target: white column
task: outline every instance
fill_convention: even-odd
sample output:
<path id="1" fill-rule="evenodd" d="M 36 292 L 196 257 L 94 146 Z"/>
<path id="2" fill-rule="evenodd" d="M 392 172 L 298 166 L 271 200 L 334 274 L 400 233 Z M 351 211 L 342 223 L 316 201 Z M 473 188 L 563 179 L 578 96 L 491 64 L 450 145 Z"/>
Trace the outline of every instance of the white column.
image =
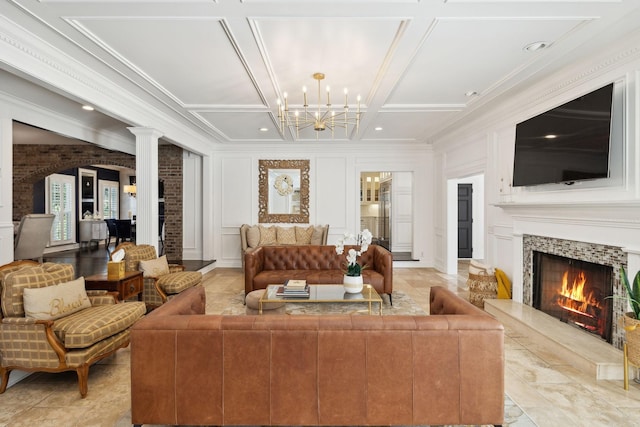
<path id="1" fill-rule="evenodd" d="M 12 128 L 13 124 L 11 119 L 7 117 L 0 117 L 0 265 L 4 265 L 13 261 L 13 203 L 12 199 L 13 181 L 13 173 Z"/>
<path id="2" fill-rule="evenodd" d="M 159 212 L 158 185 L 158 140 L 163 134 L 155 129 L 144 127 L 131 127 L 127 128 L 136 136 L 136 202 L 137 206 L 136 223 L 136 244 L 149 244 L 155 247 L 158 253 L 159 224 L 158 219 Z"/>

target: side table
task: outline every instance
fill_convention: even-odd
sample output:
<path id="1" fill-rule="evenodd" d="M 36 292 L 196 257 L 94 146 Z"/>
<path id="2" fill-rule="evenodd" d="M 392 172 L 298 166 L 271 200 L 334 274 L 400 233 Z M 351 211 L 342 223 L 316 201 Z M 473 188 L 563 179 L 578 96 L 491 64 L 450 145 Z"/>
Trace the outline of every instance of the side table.
<path id="1" fill-rule="evenodd" d="M 131 298 L 137 296 L 138 300 L 142 301 L 143 281 L 143 275 L 142 271 L 134 271 L 130 272 L 126 272 L 122 278 L 118 279 L 109 279 L 107 274 L 98 274 L 85 277 L 85 288 L 88 290 L 100 290 L 117 291 L 119 295 L 119 299 L 123 301 Z"/>

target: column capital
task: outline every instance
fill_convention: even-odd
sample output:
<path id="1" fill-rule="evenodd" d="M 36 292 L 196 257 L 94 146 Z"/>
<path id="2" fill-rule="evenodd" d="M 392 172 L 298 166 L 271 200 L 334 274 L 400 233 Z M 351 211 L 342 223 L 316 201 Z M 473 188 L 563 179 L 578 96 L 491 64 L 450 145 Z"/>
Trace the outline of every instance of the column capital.
<path id="1" fill-rule="evenodd" d="M 127 129 L 133 134 L 137 137 L 148 137 L 152 138 L 157 139 L 163 136 L 163 133 L 154 128 L 146 127 L 128 127 Z"/>

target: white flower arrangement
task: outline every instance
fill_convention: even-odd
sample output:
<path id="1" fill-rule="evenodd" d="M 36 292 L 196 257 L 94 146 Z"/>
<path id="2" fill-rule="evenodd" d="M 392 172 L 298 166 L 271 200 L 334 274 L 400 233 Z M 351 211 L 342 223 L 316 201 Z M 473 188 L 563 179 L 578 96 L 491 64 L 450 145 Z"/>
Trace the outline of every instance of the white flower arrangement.
<path id="1" fill-rule="evenodd" d="M 335 244 L 336 253 L 341 256 L 344 252 L 344 247 L 345 243 L 350 243 L 361 246 L 359 252 L 352 248 L 348 252 L 346 259 L 347 259 L 347 267 L 346 276 L 360 276 L 363 268 L 357 261 L 357 257 L 366 252 L 372 240 L 372 233 L 367 229 L 365 229 L 357 235 L 357 236 L 351 233 L 345 233 L 344 237 Z"/>

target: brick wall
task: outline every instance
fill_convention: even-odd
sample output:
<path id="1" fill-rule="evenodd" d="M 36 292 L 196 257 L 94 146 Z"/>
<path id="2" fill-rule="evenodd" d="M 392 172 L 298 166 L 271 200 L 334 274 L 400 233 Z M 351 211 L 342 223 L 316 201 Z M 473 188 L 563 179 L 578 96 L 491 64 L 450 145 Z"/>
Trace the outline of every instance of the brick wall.
<path id="1" fill-rule="evenodd" d="M 86 145 L 13 145 L 13 220 L 18 222 L 23 215 L 33 212 L 33 185 L 49 175 L 63 170 L 95 165 L 109 165 L 126 167 L 135 170 L 135 156 L 120 152 L 105 149 L 90 144 Z M 158 178 L 164 182 L 165 220 L 165 252 L 170 260 L 177 261 L 182 260 L 182 174 L 182 149 L 172 145 L 159 145 Z"/>

